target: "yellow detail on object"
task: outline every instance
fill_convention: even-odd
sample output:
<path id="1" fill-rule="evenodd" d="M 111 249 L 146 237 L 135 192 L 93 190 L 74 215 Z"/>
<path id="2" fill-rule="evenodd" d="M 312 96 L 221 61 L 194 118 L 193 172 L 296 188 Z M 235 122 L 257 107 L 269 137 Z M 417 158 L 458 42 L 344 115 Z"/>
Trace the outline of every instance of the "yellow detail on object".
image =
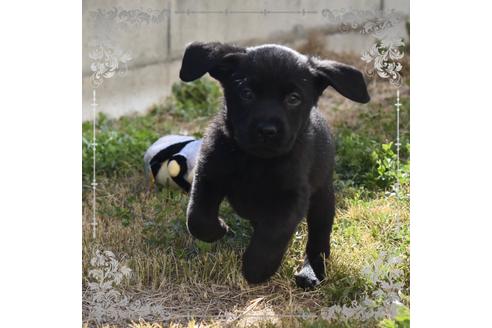
<path id="1" fill-rule="evenodd" d="M 171 177 L 175 177 L 179 175 L 180 171 L 180 167 L 178 163 L 174 160 L 173 160 L 168 163 L 168 170 L 169 174 Z"/>

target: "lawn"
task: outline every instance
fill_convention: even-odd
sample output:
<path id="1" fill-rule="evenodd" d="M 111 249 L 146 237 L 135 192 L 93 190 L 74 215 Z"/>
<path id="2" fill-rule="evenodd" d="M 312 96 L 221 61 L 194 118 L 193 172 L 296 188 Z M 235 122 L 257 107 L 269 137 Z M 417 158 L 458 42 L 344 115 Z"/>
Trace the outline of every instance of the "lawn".
<path id="1" fill-rule="evenodd" d="M 90 326 L 173 327 L 206 326 L 248 326 L 254 324 L 267 327 L 409 327 L 409 151 L 409 87 L 401 86 L 401 172 L 396 172 L 396 147 L 394 143 L 396 130 L 395 90 L 384 81 L 373 80 L 368 84 L 372 100 L 368 105 L 355 104 L 344 99 L 331 90 L 326 92 L 320 102 L 320 109 L 330 123 L 337 141 L 336 189 L 337 207 L 332 242 L 332 257 L 327 263 L 327 279 L 313 291 L 304 291 L 295 286 L 293 275 L 302 262 L 306 239 L 306 222 L 302 222 L 291 242 L 280 269 L 268 283 L 249 286 L 241 275 L 241 255 L 247 244 L 252 229 L 247 222 L 238 217 L 225 201 L 220 208 L 221 216 L 237 234 L 213 244 L 202 243 L 194 239 L 186 230 L 185 217 L 188 195 L 174 189 L 163 188 L 158 192 L 148 192 L 145 188 L 142 157 L 147 147 L 161 135 L 175 133 L 201 136 L 211 116 L 216 112 L 221 96 L 218 86 L 210 80 L 204 79 L 191 84 L 176 84 L 171 98 L 164 103 L 153 106 L 146 115 L 132 116 L 111 120 L 100 114 L 97 122 L 97 216 L 98 222 L 96 238 L 92 238 L 92 150 L 90 146 L 92 135 L 92 122 L 83 123 L 83 314 L 85 325 Z M 397 179 L 401 188 L 394 189 Z"/>

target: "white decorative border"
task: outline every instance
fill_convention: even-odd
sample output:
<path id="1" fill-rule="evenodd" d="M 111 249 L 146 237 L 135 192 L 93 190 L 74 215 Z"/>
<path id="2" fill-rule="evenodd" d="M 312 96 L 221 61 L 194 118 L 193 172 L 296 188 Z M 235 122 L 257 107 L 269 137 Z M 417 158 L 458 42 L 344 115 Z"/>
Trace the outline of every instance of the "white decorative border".
<path id="1" fill-rule="evenodd" d="M 402 40 L 394 39 L 396 40 L 382 40 L 373 45 L 371 48 L 363 53 L 361 59 L 368 64 L 374 62 L 372 66 L 368 65 L 366 72 L 369 76 L 373 76 L 375 72 L 380 77 L 384 79 L 388 79 L 390 83 L 398 87 L 401 85 L 401 77 L 400 72 L 403 66 L 397 61 L 403 58 L 404 54 L 402 49 L 405 45 Z"/>
<path id="2" fill-rule="evenodd" d="M 249 314 L 237 316 L 230 314 L 222 316 L 211 316 L 199 314 L 175 315 L 168 313 L 159 305 L 142 304 L 121 293 L 118 289 L 121 282 L 131 277 L 131 269 L 120 263 L 112 252 L 97 250 L 90 262 L 88 289 L 84 298 L 87 320 L 94 320 L 99 323 L 132 319 L 136 315 L 141 318 L 149 317 L 161 320 L 203 318 L 220 320 L 235 321 L 243 317 L 323 319 L 330 321 L 334 319 L 377 319 L 386 316 L 394 317 L 397 307 L 402 305 L 399 291 L 402 287 L 398 282 L 382 280 L 377 270 L 384 261 L 391 264 L 399 263 L 400 257 L 388 257 L 385 253 L 381 254 L 371 268 L 365 268 L 363 274 L 374 282 L 380 288 L 360 302 L 355 302 L 350 306 L 333 306 L 321 309 L 321 315 L 309 313 L 271 315 L 265 314 L 259 315 Z M 401 81 L 400 72 L 403 66 L 398 62 L 405 56 L 402 49 L 405 45 L 403 39 L 394 34 L 394 27 L 401 21 L 402 17 L 394 12 L 350 10 L 322 10 L 321 14 L 332 23 L 338 24 L 340 31 L 350 31 L 357 30 L 366 35 L 371 35 L 377 39 L 376 43 L 362 54 L 361 59 L 369 65 L 365 72 L 371 76 L 376 74 L 397 88 L 396 95 L 397 130 L 396 135 L 397 159 L 397 179 L 395 190 L 398 197 L 400 186 L 400 134 L 399 127 L 401 106 L 399 88 Z M 105 79 L 109 79 L 118 74 L 123 77 L 127 71 L 127 63 L 132 60 L 131 54 L 116 47 L 109 41 L 101 41 L 103 38 L 93 40 L 89 57 L 91 61 L 91 71 L 93 122 L 93 137 L 91 145 L 93 150 L 93 178 L 91 183 L 93 195 L 93 211 L 92 216 L 93 236 L 95 240 L 97 227 L 96 194 L 96 132 L 97 112 L 96 89 L 102 85 Z M 160 10 L 150 9 L 135 9 L 127 10 L 117 7 L 107 10 L 98 10 L 90 12 L 91 17 L 98 24 L 116 23 L 120 28 L 127 28 L 131 25 L 154 24 L 162 22 L 171 12 L 167 9 Z M 187 9 L 183 11 L 175 11 L 174 14 L 264 14 L 318 14 L 318 11 L 277 11 L 273 10 L 249 11 L 227 9 L 215 11 L 195 11 Z M 391 289 L 383 307 L 376 307 L 371 297 L 377 298 Z M 393 275 L 403 274 L 398 270 L 394 270 Z"/>
<path id="3" fill-rule="evenodd" d="M 401 71 L 403 67 L 400 61 L 404 56 L 405 43 L 403 37 L 399 34 L 397 29 L 404 19 L 402 15 L 393 10 L 389 11 L 379 10 L 353 10 L 347 11 L 346 9 L 330 10 L 322 10 L 322 15 L 327 18 L 330 22 L 337 24 L 340 31 L 344 32 L 357 31 L 364 35 L 369 35 L 375 38 L 375 43 L 368 49 L 363 52 L 361 58 L 366 64 L 366 72 L 368 76 L 374 76 L 376 73 L 380 78 L 387 79 L 396 89 L 396 103 L 394 104 L 396 109 L 396 142 L 395 144 L 397 153 L 396 166 L 396 181 L 394 187 L 394 191 L 397 197 L 400 197 L 400 115 L 400 92 L 399 88 L 402 82 Z M 398 214 L 397 221 L 400 221 Z"/>
<path id="4" fill-rule="evenodd" d="M 168 17 L 170 12 L 169 9 L 161 9 L 147 8 L 145 9 L 141 8 L 125 9 L 121 7 L 113 7 L 109 9 L 101 9 L 101 8 L 89 12 L 90 19 L 96 22 L 106 21 L 124 25 L 129 25 L 138 27 L 143 24 L 149 25 L 150 24 L 158 24 L 163 22 Z"/>
<path id="5" fill-rule="evenodd" d="M 404 273 L 395 267 L 404 260 L 398 256 L 392 256 L 382 251 L 375 262 L 363 268 L 361 274 L 376 287 L 371 293 L 366 295 L 359 301 L 355 301 L 348 305 L 336 305 L 320 308 L 320 315 L 307 312 L 302 313 L 284 314 L 226 313 L 222 315 L 205 315 L 201 313 L 173 314 L 164 306 L 157 302 L 144 303 L 138 299 L 124 294 L 121 284 L 131 278 L 133 271 L 124 264 L 124 259 L 118 259 L 113 252 L 96 250 L 91 258 L 88 273 L 87 290 L 84 291 L 84 315 L 87 321 L 93 321 L 98 323 L 121 322 L 132 320 L 138 317 L 147 320 L 169 321 L 184 319 L 206 319 L 223 320 L 230 323 L 246 318 L 272 319 L 285 318 L 322 319 L 329 321 L 338 320 L 359 320 L 363 321 L 376 320 L 395 316 L 403 301 L 401 295 L 402 283 L 398 281 Z"/>
<path id="6" fill-rule="evenodd" d="M 126 10 L 116 7 L 109 10 L 99 10 L 88 13 L 93 20 L 93 24 L 104 24 L 107 35 L 96 37 L 91 41 L 88 56 L 91 62 L 90 69 L 92 73 L 90 79 L 92 90 L 92 140 L 91 144 L 93 160 L 92 175 L 92 238 L 96 240 L 97 226 L 97 192 L 96 159 L 97 139 L 96 135 L 97 117 L 97 95 L 96 90 L 103 85 L 104 80 L 112 78 L 116 75 L 125 76 L 128 70 L 128 62 L 133 59 L 131 53 L 114 46 L 109 35 L 115 22 L 120 28 L 127 28 L 131 25 L 139 26 L 143 24 L 156 24 L 162 22 L 166 10 L 159 11 L 152 9 L 143 10 L 139 9 Z M 163 309 L 155 306 L 132 301 L 118 289 L 122 281 L 131 277 L 131 269 L 120 263 L 113 252 L 96 250 L 91 260 L 88 274 L 89 280 L 87 284 L 88 288 L 84 293 L 84 304 L 83 308 L 86 313 L 86 320 L 90 321 L 103 322 L 119 321 L 123 319 L 131 319 L 124 315 L 137 313 L 141 318 L 153 313 L 162 313 Z"/>
<path id="7" fill-rule="evenodd" d="M 309 15 L 318 14 L 318 11 L 314 10 L 307 10 L 303 8 L 302 10 L 273 10 L 265 8 L 261 10 L 237 10 L 227 8 L 223 10 L 195 10 L 189 9 L 181 10 L 177 10 L 172 13 L 177 14 L 193 15 L 214 14 L 232 15 L 237 14 L 254 14 L 268 16 L 266 15 L 279 14 L 292 14 Z"/>
<path id="8" fill-rule="evenodd" d="M 92 43 L 92 47 L 88 55 L 92 62 L 90 67 L 92 72 L 91 78 L 91 82 L 94 88 L 98 88 L 103 83 L 104 79 L 108 79 L 112 77 L 117 73 L 121 76 L 124 76 L 127 72 L 128 68 L 127 66 L 128 62 L 132 60 L 132 56 L 129 52 L 113 46 L 110 42 L 96 41 Z"/>
<path id="9" fill-rule="evenodd" d="M 112 46 L 109 42 L 104 42 L 92 41 L 92 48 L 88 55 L 92 62 L 90 67 L 92 72 L 91 78 L 92 92 L 92 102 L 91 104 L 93 117 L 92 124 L 93 131 L 91 147 L 92 148 L 93 162 L 93 173 L 91 185 L 92 187 L 92 215 L 93 239 L 96 239 L 97 219 L 97 184 L 98 186 L 96 175 L 96 153 L 97 143 L 96 136 L 97 114 L 97 105 L 96 89 L 102 85 L 105 79 L 108 79 L 112 77 L 117 73 L 121 76 L 125 75 L 127 71 L 127 64 L 132 58 L 130 54 Z"/>
<path id="10" fill-rule="evenodd" d="M 93 175 L 91 184 L 92 190 L 92 221 L 91 226 L 92 224 L 93 239 L 96 240 L 96 231 L 98 223 L 97 224 L 96 212 L 97 214 L 96 208 L 97 204 L 96 197 L 97 182 L 96 177 L 96 150 L 97 146 L 96 137 L 96 121 L 97 117 L 96 114 L 98 105 L 96 101 L 96 88 L 93 88 L 92 93 L 92 101 L 91 105 L 93 114 L 92 129 L 93 133 L 92 138 L 92 143 L 90 144 L 92 148 L 93 160 Z"/>
<path id="11" fill-rule="evenodd" d="M 399 198 L 400 196 L 400 172 L 401 174 L 400 167 L 400 148 L 401 144 L 400 141 L 400 108 L 402 104 L 400 102 L 400 91 L 401 90 L 397 89 L 396 103 L 394 105 L 396 109 L 396 148 L 397 152 L 396 171 L 397 177 L 395 187 L 395 192 L 397 197 Z M 399 215 L 397 215 L 397 220 L 399 224 L 400 219 Z"/>
<path id="12" fill-rule="evenodd" d="M 397 27 L 403 22 L 404 17 L 395 11 L 373 10 L 354 10 L 348 11 L 344 9 L 332 10 L 327 9 L 322 11 L 322 15 L 331 23 L 336 24 L 341 32 L 359 31 L 362 35 L 368 35 L 374 37 L 376 41 L 370 48 L 363 52 L 361 59 L 367 63 L 366 73 L 371 77 L 376 73 L 380 78 L 387 79 L 393 85 L 397 87 L 401 86 L 401 77 L 400 73 L 402 66 L 399 61 L 404 57 L 404 50 L 405 45 L 403 36 L 399 35 Z"/>
<path id="13" fill-rule="evenodd" d="M 97 192 L 96 163 L 96 156 L 97 140 L 96 136 L 97 114 L 97 105 L 96 89 L 102 86 L 105 79 L 109 79 L 116 75 L 125 76 L 128 70 L 128 63 L 133 59 L 131 53 L 123 50 L 112 43 L 110 35 L 115 27 L 125 29 L 129 27 L 138 27 L 144 24 L 158 24 L 164 21 L 165 18 L 169 16 L 169 10 L 165 9 L 159 10 L 150 8 L 144 9 L 138 8 L 129 10 L 118 7 L 114 7 L 110 9 L 100 9 L 88 12 L 91 22 L 94 26 L 102 25 L 105 35 L 94 37 L 90 42 L 90 49 L 88 55 L 91 62 L 90 69 L 92 73 L 90 79 L 92 87 L 92 102 L 91 104 L 93 117 L 92 122 L 93 132 L 91 145 L 93 158 L 93 173 L 91 185 L 92 189 L 92 215 L 93 239 L 96 239 L 97 221 Z"/>

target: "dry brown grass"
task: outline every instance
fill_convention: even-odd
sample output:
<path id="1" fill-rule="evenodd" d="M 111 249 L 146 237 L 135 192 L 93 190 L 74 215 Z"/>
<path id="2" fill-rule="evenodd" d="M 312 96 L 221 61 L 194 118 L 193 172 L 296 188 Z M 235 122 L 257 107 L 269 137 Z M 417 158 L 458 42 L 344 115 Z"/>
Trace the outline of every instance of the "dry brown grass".
<path id="1" fill-rule="evenodd" d="M 297 237 L 293 239 L 281 268 L 271 281 L 265 284 L 251 286 L 246 283 L 240 272 L 240 258 L 244 243 L 231 241 L 218 243 L 208 251 L 197 250 L 192 238 L 183 230 L 162 245 L 152 245 L 144 231 L 146 219 L 161 215 L 164 221 L 184 220 L 186 197 L 178 192 L 166 191 L 156 195 L 140 191 L 130 209 L 133 217 L 130 225 L 124 227 L 121 218 L 101 215 L 96 240 L 92 240 L 90 221 L 90 202 L 85 202 L 83 250 L 84 277 L 87 277 L 88 262 L 95 248 L 111 250 L 124 259 L 133 272 L 132 278 L 121 286 L 129 297 L 148 303 L 160 304 L 176 316 L 182 316 L 183 321 L 196 315 L 211 317 L 228 314 L 240 319 L 252 311 L 268 311 L 277 315 L 308 312 L 319 315 L 320 308 L 341 302 L 349 302 L 363 291 L 363 280 L 359 273 L 368 260 L 376 256 L 380 250 L 391 248 L 408 255 L 408 244 L 402 242 L 399 232 L 394 231 L 396 216 L 408 226 L 408 204 L 392 198 L 380 198 L 372 200 L 342 200 L 339 205 L 332 244 L 333 254 L 328 270 L 328 279 L 318 288 L 312 291 L 299 290 L 293 283 L 293 273 L 301 263 L 306 237 L 306 223 L 301 224 Z M 122 181 L 102 181 L 101 186 L 104 201 L 113 202 L 130 197 L 139 178 L 135 178 Z M 156 202 L 163 202 L 162 207 L 155 207 Z M 161 208 L 167 208 L 163 212 L 157 213 Z M 254 308 L 250 306 L 255 299 Z"/>

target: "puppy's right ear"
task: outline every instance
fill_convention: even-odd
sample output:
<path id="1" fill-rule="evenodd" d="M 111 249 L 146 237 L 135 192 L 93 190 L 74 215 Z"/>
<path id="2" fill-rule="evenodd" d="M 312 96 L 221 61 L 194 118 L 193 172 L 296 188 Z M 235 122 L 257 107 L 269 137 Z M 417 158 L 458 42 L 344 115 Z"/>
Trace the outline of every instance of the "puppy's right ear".
<path id="1" fill-rule="evenodd" d="M 309 62 L 314 69 L 314 75 L 320 95 L 326 87 L 330 85 L 342 95 L 347 98 L 360 103 L 366 103 L 370 100 L 363 74 L 354 67 L 334 61 L 326 60 L 322 60 L 313 57 L 308 60 Z"/>
<path id="2" fill-rule="evenodd" d="M 198 79 L 208 72 L 213 77 L 219 80 L 221 80 L 229 67 L 236 62 L 233 54 L 241 54 L 247 51 L 243 48 L 232 45 L 224 44 L 217 42 L 206 43 L 194 42 L 187 46 L 184 54 L 180 71 L 180 79 L 185 82 L 189 82 Z"/>

